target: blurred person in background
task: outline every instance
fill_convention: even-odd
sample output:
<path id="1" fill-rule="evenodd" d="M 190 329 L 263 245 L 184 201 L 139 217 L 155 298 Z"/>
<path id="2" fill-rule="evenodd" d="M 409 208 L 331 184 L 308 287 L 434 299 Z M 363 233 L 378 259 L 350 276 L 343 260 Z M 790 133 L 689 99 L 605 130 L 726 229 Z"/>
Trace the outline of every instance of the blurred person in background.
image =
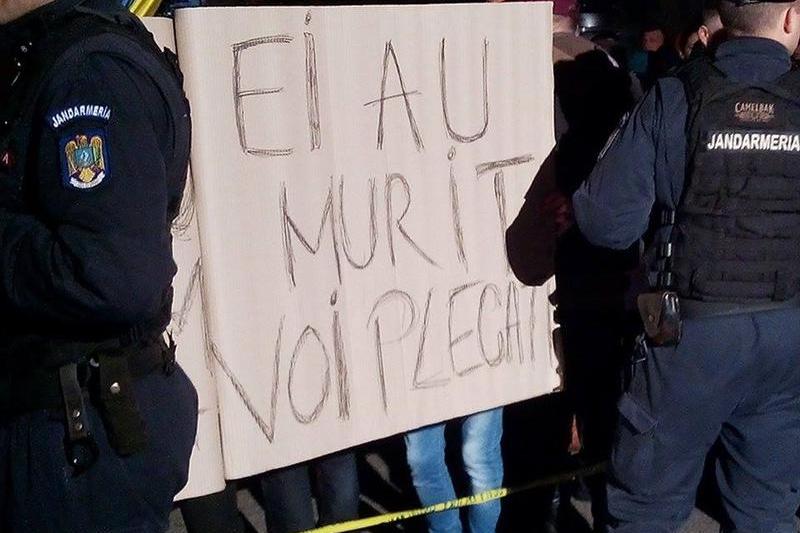
<path id="1" fill-rule="evenodd" d="M 679 52 L 684 60 L 694 59 L 703 55 L 709 51 L 713 52 L 720 41 L 724 39 L 724 35 L 723 28 L 718 8 L 719 0 L 708 0 L 705 5 L 700 19 L 693 24 L 684 32 L 679 40 Z"/>
<path id="2" fill-rule="evenodd" d="M 644 90 L 646 90 L 653 86 L 657 79 L 663 76 L 671 70 L 681 64 L 682 58 L 674 45 L 675 39 L 673 34 L 668 34 L 667 30 L 660 25 L 647 25 L 642 33 L 640 53 L 646 54 L 645 67 L 644 73 L 638 73 Z"/>
<path id="3" fill-rule="evenodd" d="M 644 28 L 641 35 L 640 46 L 641 49 L 646 52 L 653 53 L 658 52 L 666 43 L 666 35 L 664 29 L 658 25 L 651 25 Z"/>

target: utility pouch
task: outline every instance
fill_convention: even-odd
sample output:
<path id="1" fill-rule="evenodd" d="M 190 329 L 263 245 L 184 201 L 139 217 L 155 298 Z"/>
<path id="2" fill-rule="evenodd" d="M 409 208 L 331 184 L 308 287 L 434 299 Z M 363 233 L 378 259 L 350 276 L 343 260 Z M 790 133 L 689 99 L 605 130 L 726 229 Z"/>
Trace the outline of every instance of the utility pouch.
<path id="1" fill-rule="evenodd" d="M 120 456 L 127 456 L 132 455 L 145 449 L 148 441 L 146 431 L 145 423 L 138 409 L 133 392 L 133 380 L 128 358 L 122 351 L 111 350 L 102 352 L 96 357 L 99 363 L 99 406 L 101 411 L 110 445 Z"/>
<path id="2" fill-rule="evenodd" d="M 654 346 L 675 346 L 680 342 L 682 331 L 682 322 L 678 295 L 671 291 L 660 291 L 652 293 L 646 293 L 638 296 L 638 307 L 644 326 L 646 336 Z"/>

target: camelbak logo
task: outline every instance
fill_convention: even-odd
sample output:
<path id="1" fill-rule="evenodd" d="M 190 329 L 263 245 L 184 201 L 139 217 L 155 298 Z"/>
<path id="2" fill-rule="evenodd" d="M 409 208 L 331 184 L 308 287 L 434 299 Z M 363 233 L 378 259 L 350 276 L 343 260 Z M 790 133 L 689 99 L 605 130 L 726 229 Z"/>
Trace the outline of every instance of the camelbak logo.
<path id="1" fill-rule="evenodd" d="M 709 139 L 706 146 L 707 150 L 744 151 L 800 152 L 800 135 L 795 134 L 762 133 L 754 132 L 714 132 L 709 135 Z"/>
<path id="2" fill-rule="evenodd" d="M 759 123 L 767 123 L 772 121 L 775 117 L 775 103 L 737 102 L 735 106 L 735 115 L 737 119 L 744 122 Z"/>

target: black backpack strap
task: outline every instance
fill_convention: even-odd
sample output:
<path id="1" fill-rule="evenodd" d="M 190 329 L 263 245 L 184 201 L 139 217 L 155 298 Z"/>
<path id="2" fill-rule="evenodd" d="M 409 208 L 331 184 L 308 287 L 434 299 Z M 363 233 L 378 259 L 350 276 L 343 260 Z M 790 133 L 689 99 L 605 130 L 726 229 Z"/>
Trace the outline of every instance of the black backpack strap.
<path id="1" fill-rule="evenodd" d="M 800 69 L 792 69 L 781 77 L 778 81 L 778 84 L 782 86 L 795 92 L 800 92 Z"/>
<path id="2" fill-rule="evenodd" d="M 674 73 L 674 77 L 678 79 L 682 83 L 688 108 L 686 128 L 688 134 L 691 130 L 691 125 L 695 118 L 696 112 L 699 106 L 703 91 L 711 80 L 722 80 L 727 77 L 714 63 L 712 58 L 706 55 L 700 57 L 689 62 Z"/>
<path id="3" fill-rule="evenodd" d="M 182 87 L 183 76 L 177 65 L 177 55 L 168 49 L 161 49 L 154 40 L 152 35 L 147 29 L 139 17 L 126 10 L 119 10 L 111 13 L 92 9 L 81 5 L 75 8 L 76 12 L 102 19 L 111 24 L 106 30 L 129 38 L 136 37 L 138 44 L 146 47 L 179 81 Z"/>
<path id="4" fill-rule="evenodd" d="M 85 24 L 65 24 L 46 31 L 45 27 L 37 28 L 21 46 L 18 51 L 18 70 L 4 106 L 0 111 L 0 151 L 7 149 L 13 144 L 14 156 L 19 166 L 24 166 L 27 159 L 28 143 L 18 139 L 15 143 L 12 135 L 20 135 L 17 126 L 23 124 L 34 124 L 36 109 L 36 102 L 40 100 L 42 92 L 51 80 L 54 69 L 60 59 L 76 42 L 72 39 L 92 29 Z M 15 183 L 14 187 L 22 186 Z M 25 131 L 22 136 L 28 136 Z"/>
<path id="5" fill-rule="evenodd" d="M 123 24 L 110 25 L 100 33 L 88 39 L 84 39 L 79 49 L 73 51 L 84 56 L 96 54 L 112 57 L 149 77 L 157 88 L 165 102 L 169 103 L 169 119 L 175 132 L 186 129 L 185 138 L 190 138 L 189 102 L 183 90 L 183 79 L 177 64 L 177 57 L 170 52 L 159 49 L 152 36 L 135 16 L 123 18 Z M 168 175 L 185 175 L 187 168 L 178 168 L 188 156 L 188 142 L 183 146 L 178 145 L 179 139 L 174 137 L 172 146 L 173 156 L 166 159 Z M 62 56 L 65 61 L 69 60 L 70 51 Z"/>
<path id="6" fill-rule="evenodd" d="M 690 168 L 693 163 L 696 151 L 700 143 L 700 132 L 697 120 L 705 95 L 709 90 L 720 89 L 728 77 L 714 63 L 714 59 L 706 54 L 689 62 L 675 73 L 675 77 L 680 80 L 684 88 L 687 106 L 687 115 L 684 129 L 686 137 L 686 160 L 687 170 L 686 175 L 688 180 L 691 173 Z M 681 200 L 690 186 L 687 180 L 684 184 Z"/>
<path id="7" fill-rule="evenodd" d="M 773 85 L 778 91 L 782 97 L 799 105 L 800 105 L 800 70 L 791 70 L 779 78 Z"/>
<path id="8" fill-rule="evenodd" d="M 81 53 L 102 53 L 106 51 L 103 47 L 89 44 L 92 40 L 109 34 L 126 39 L 132 44 L 137 45 L 157 61 L 166 72 L 148 70 L 148 74 L 152 77 L 162 91 L 176 79 L 182 90 L 182 77 L 174 59 L 174 53 L 168 53 L 158 47 L 150 33 L 136 16 L 124 11 L 107 13 L 79 5 L 56 27 L 48 28 L 46 35 L 31 44 L 30 56 L 26 62 L 25 71 L 32 74 L 22 76 L 20 88 L 14 90 L 6 108 L 29 110 L 39 97 L 44 88 L 51 79 L 56 66 L 67 58 L 74 49 L 80 48 Z M 109 50 L 109 54 L 119 56 L 131 63 L 135 63 L 137 58 L 133 52 L 126 54 L 117 49 L 116 53 Z"/>
<path id="9" fill-rule="evenodd" d="M 10 130 L 15 122 L 25 119 L 24 113 L 31 112 L 43 89 L 49 82 L 52 76 L 53 69 L 68 50 L 81 40 L 97 32 L 99 28 L 94 22 L 94 17 L 76 16 L 77 11 L 65 17 L 64 23 L 54 28 L 49 28 L 47 32 L 42 35 L 32 36 L 29 43 L 24 45 L 25 57 L 20 59 L 22 65 L 17 84 L 12 91 L 5 110 L 18 115 L 2 117 Z M 18 114 L 21 109 L 23 116 Z M 43 27 L 40 32 L 46 32 Z"/>
<path id="10" fill-rule="evenodd" d="M 687 102 L 693 102 L 709 78 L 715 77 L 725 78 L 726 76 L 714 63 L 711 57 L 704 55 L 685 64 L 674 72 L 674 77 L 678 78 L 683 84 L 686 94 Z"/>

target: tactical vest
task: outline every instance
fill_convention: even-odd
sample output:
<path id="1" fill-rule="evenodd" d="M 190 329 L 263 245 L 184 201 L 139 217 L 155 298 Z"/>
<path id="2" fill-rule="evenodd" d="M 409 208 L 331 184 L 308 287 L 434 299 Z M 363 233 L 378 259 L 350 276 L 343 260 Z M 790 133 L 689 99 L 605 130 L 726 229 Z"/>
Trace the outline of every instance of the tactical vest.
<path id="1" fill-rule="evenodd" d="M 182 79 L 174 54 L 159 49 L 148 32 L 137 18 L 126 12 L 108 14 L 87 9 L 79 5 L 59 19 L 57 27 L 49 27 L 18 47 L 16 60 L 19 70 L 0 112 L 0 192 L 5 207 L 9 205 L 8 199 L 12 198 L 27 211 L 33 211 L 26 197 L 26 172 L 33 166 L 35 154 L 28 150 L 39 117 L 35 116 L 43 92 L 61 65 L 95 52 L 114 58 L 148 74 L 169 106 L 174 134 L 170 157 L 166 158 L 168 180 L 185 180 L 191 137 L 189 106 L 182 87 Z M 172 287 L 165 290 L 159 315 L 146 323 L 136 325 L 126 331 L 102 332 L 90 338 L 75 338 L 74 332 L 60 332 L 48 325 L 41 331 L 11 326 L 10 335 L 0 330 L 0 365 L 8 369 L 9 354 L 27 352 L 26 360 L 36 359 L 36 364 L 54 368 L 85 356 L 86 343 L 111 341 L 125 344 L 146 336 L 160 335 L 169 320 L 172 301 Z M 170 202 L 167 220 L 171 223 L 180 208 L 180 197 Z M 71 349 L 72 342 L 77 342 L 78 349 Z M 29 356 L 43 353 L 42 358 Z"/>
<path id="2" fill-rule="evenodd" d="M 672 224 L 671 239 L 661 247 L 662 285 L 669 285 L 682 298 L 707 302 L 759 304 L 792 300 L 800 290 L 800 73 L 790 73 L 771 83 L 742 84 L 732 81 L 708 60 L 697 60 L 676 75 L 684 84 L 688 103 L 686 176 L 680 201 L 675 212 L 667 213 L 664 222 Z"/>

